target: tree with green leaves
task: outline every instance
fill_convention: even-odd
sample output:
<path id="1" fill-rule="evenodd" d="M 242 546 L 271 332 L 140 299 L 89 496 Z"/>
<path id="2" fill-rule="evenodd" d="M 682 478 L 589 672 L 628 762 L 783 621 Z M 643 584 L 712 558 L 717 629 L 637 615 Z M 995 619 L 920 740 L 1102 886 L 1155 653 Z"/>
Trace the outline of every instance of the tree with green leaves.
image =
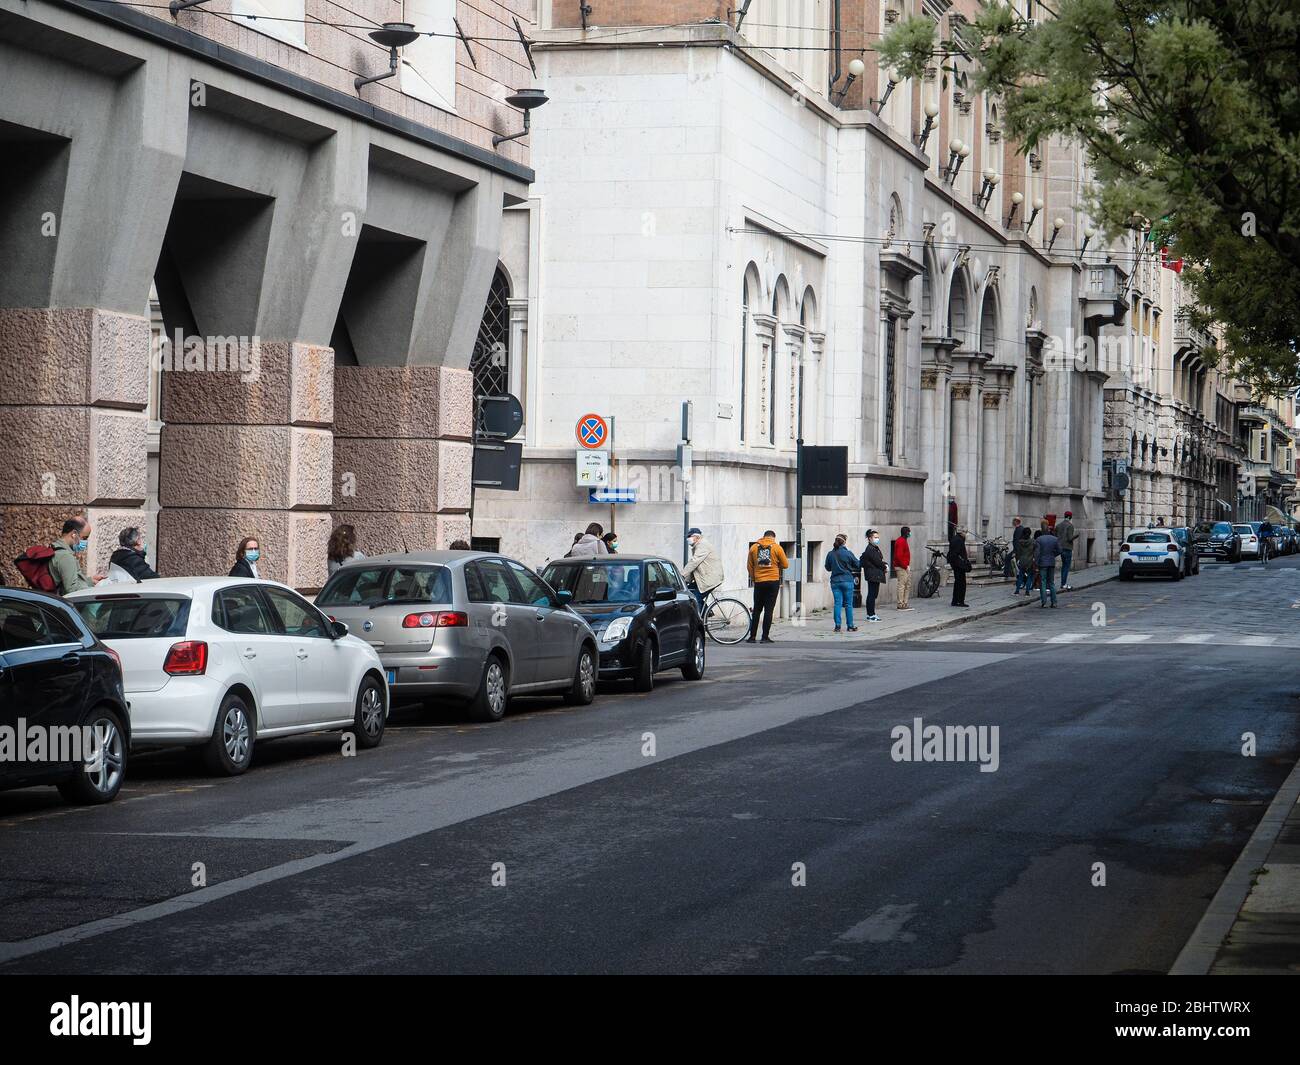
<path id="1" fill-rule="evenodd" d="M 1154 236 L 1188 264 L 1184 276 L 1200 306 L 1192 315 L 1196 325 L 1223 327 L 1222 364 L 1262 392 L 1300 387 L 1300 59 L 1300 5 L 1294 0 L 1206 0 L 1161 3 L 1146 0 L 1061 0 L 1041 5 L 1052 17 L 1029 26 L 1004 2 L 985 3 L 974 20 L 958 28 L 958 41 L 938 41 L 935 23 L 922 15 L 900 21 L 877 46 L 882 64 L 917 78 L 940 57 L 968 57 L 977 89 L 1000 99 L 1007 133 L 1028 152 L 1054 134 L 1069 137 L 1085 148 L 1098 180 L 1086 206 L 1108 237 L 1154 224 Z"/>

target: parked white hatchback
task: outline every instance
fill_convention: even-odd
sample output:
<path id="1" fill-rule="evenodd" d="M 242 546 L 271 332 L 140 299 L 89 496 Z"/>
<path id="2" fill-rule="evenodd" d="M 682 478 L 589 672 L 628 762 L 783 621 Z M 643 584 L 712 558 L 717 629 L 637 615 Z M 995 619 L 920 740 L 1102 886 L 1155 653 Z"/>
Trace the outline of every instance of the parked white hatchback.
<path id="1" fill-rule="evenodd" d="M 332 621 L 292 589 L 272 581 L 225 577 L 160 578 L 133 584 L 105 584 L 67 596 L 92 631 L 120 656 L 131 722 L 132 747 L 201 746 L 210 770 L 234 776 L 249 768 L 255 741 L 325 730 L 352 730 L 359 747 L 372 748 L 382 741 L 389 703 L 385 674 L 378 656 L 368 643 L 348 634 L 346 625 Z"/>

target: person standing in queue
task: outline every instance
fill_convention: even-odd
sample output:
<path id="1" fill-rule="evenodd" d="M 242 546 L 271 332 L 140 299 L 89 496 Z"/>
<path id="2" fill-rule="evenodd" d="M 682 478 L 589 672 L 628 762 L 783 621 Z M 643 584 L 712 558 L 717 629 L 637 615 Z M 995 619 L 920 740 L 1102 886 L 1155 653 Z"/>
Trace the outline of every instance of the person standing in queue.
<path id="1" fill-rule="evenodd" d="M 235 562 L 228 575 L 232 577 L 259 579 L 257 564 L 260 558 L 260 546 L 257 537 L 245 537 L 240 543 L 237 549 Z"/>
<path id="2" fill-rule="evenodd" d="M 970 605 L 965 602 L 966 584 L 966 574 L 972 567 L 967 552 L 965 527 L 958 525 L 954 530 L 949 542 L 947 560 L 954 574 L 952 599 L 951 604 L 954 607 L 966 608 Z"/>
<path id="3" fill-rule="evenodd" d="M 846 547 L 847 535 L 842 533 L 836 536 L 832 550 L 826 555 L 825 568 L 829 574 L 834 606 L 834 632 L 841 632 L 841 612 L 843 608 L 848 632 L 858 631 L 854 623 L 853 602 L 854 578 L 861 568 L 857 557 Z"/>
<path id="4" fill-rule="evenodd" d="M 773 530 L 768 529 L 750 549 L 747 561 L 747 569 L 754 586 L 754 605 L 747 642 L 755 642 L 761 613 L 762 617 L 762 642 L 771 642 L 770 633 L 774 610 L 777 602 L 783 572 L 788 566 L 788 560 Z"/>
<path id="5" fill-rule="evenodd" d="M 910 564 L 911 560 L 909 542 L 911 527 L 902 526 L 899 537 L 891 543 L 891 558 L 892 566 L 897 583 L 897 610 L 912 610 L 908 602 L 911 589 Z"/>
<path id="6" fill-rule="evenodd" d="M 868 529 L 866 534 L 868 543 L 859 560 L 863 579 L 867 585 L 866 609 L 868 622 L 878 622 L 882 620 L 876 615 L 876 602 L 880 587 L 887 579 L 887 567 L 880 546 L 880 533 L 874 529 Z"/>

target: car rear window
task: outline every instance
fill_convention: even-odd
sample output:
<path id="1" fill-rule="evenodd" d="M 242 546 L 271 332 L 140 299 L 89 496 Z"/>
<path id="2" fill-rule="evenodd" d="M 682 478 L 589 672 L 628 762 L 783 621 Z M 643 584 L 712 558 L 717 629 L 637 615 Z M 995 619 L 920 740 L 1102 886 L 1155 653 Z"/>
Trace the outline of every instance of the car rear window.
<path id="1" fill-rule="evenodd" d="M 166 638 L 185 636 L 191 600 L 181 597 L 144 597 L 134 596 L 127 598 L 91 599 L 76 600 L 73 604 L 89 628 L 101 639 Z"/>
<path id="2" fill-rule="evenodd" d="M 583 564 L 572 563 L 551 565 L 542 574 L 544 580 L 555 589 L 571 592 L 575 603 L 640 602 L 642 597 L 640 564 L 591 562 Z"/>
<path id="3" fill-rule="evenodd" d="M 452 584 L 450 571 L 443 565 L 392 565 L 388 566 L 361 566 L 345 567 L 331 578 L 316 599 L 316 605 L 323 607 L 369 606 L 389 602 L 414 602 L 446 605 L 452 603 Z"/>
<path id="4" fill-rule="evenodd" d="M 1212 535 L 1231 535 L 1233 531 L 1232 525 L 1225 522 L 1221 522 L 1214 525 L 1212 531 Z"/>
<path id="5" fill-rule="evenodd" d="M 1130 534 L 1127 538 L 1130 543 L 1162 543 L 1166 544 L 1170 542 L 1170 535 L 1165 533 L 1155 532 L 1143 531 Z"/>

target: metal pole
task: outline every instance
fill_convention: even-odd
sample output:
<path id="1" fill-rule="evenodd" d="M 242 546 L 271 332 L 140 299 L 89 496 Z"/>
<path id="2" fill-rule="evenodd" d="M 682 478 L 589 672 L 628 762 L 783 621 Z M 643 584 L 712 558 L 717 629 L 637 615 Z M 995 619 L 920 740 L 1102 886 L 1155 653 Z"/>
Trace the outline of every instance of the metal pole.
<path id="1" fill-rule="evenodd" d="M 690 481 L 684 477 L 682 481 L 683 491 L 683 536 L 682 547 L 683 553 L 682 560 L 684 565 L 690 561 L 690 550 L 688 533 L 690 526 Z M 690 435 L 691 431 L 690 421 L 691 401 L 687 400 L 682 403 L 681 411 L 682 425 L 681 435 L 684 446 L 689 446 L 691 441 Z"/>
<path id="2" fill-rule="evenodd" d="M 610 487 L 615 490 L 614 494 L 611 499 L 616 496 L 617 487 L 617 479 L 615 470 L 616 464 L 614 446 L 614 436 L 615 420 L 612 415 L 608 420 L 609 430 L 610 468 Z M 616 512 L 616 504 L 611 502 L 610 528 L 607 532 L 615 532 Z"/>
<path id="3" fill-rule="evenodd" d="M 798 372 L 796 478 L 796 493 L 795 550 L 797 562 L 795 599 L 795 616 L 802 621 L 803 612 L 802 586 L 804 574 L 803 541 L 803 404 L 802 400 L 803 366 L 801 361 Z"/>

